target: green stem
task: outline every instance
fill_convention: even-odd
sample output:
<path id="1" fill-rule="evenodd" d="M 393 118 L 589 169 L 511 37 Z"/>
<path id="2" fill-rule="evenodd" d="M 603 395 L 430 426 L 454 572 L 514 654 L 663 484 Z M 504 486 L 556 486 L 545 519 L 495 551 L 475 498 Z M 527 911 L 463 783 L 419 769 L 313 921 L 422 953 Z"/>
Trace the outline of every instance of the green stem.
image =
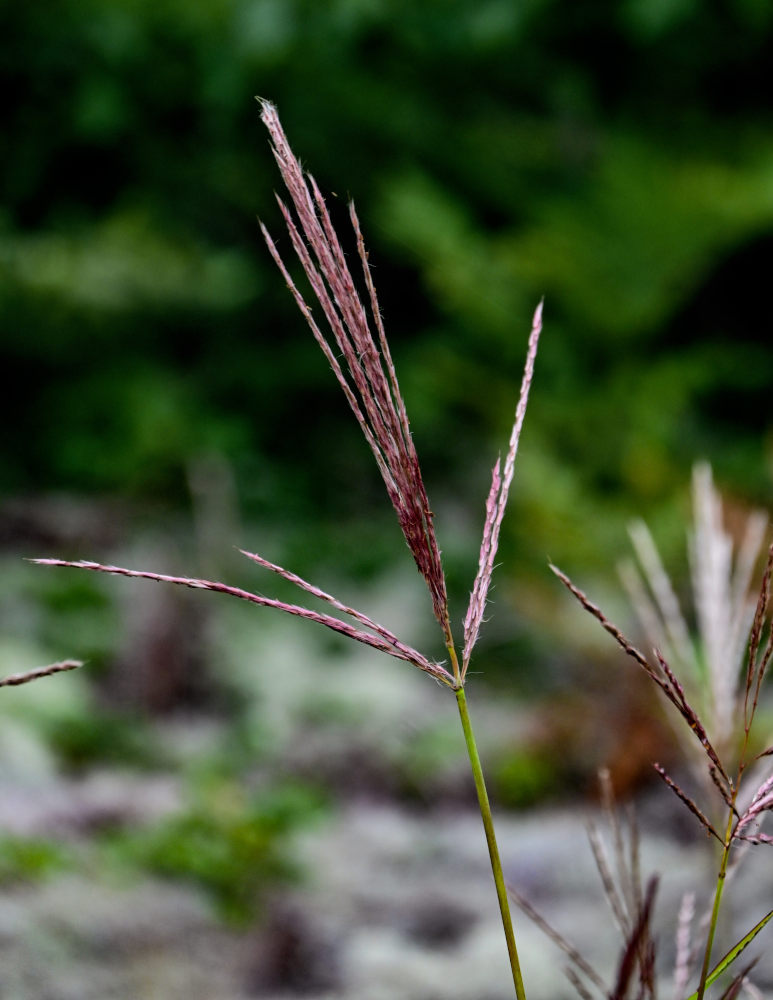
<path id="1" fill-rule="evenodd" d="M 697 1000 L 703 1000 L 706 988 L 714 939 L 729 860 L 734 813 L 732 808 L 729 813 L 722 855 L 706 944 L 697 995 Z"/>
<path id="2" fill-rule="evenodd" d="M 492 815 L 481 764 L 467 707 L 464 689 L 460 687 L 455 692 L 481 813 L 499 905 L 503 927 L 506 939 L 516 996 L 520 1000 L 526 1000 L 513 929 L 508 897 L 493 825 Z"/>

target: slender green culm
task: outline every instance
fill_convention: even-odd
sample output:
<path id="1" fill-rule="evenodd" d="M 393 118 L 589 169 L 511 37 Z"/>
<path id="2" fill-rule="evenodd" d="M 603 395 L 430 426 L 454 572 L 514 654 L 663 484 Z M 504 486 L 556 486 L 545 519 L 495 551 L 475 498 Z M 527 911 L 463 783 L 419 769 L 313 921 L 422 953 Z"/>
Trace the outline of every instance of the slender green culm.
<path id="1" fill-rule="evenodd" d="M 494 829 L 490 805 L 480 759 L 468 710 L 464 688 L 460 687 L 455 691 L 461 721 L 475 785 L 492 868 L 513 978 L 516 996 L 520 1000 L 525 1000 L 525 993 L 515 939 L 507 891 Z"/>
<path id="2" fill-rule="evenodd" d="M 703 1000 L 708 983 L 708 979 L 711 956 L 717 925 L 722 896 L 725 883 L 730 852 L 730 833 L 723 850 L 709 926 L 697 994 L 697 1000 Z"/>

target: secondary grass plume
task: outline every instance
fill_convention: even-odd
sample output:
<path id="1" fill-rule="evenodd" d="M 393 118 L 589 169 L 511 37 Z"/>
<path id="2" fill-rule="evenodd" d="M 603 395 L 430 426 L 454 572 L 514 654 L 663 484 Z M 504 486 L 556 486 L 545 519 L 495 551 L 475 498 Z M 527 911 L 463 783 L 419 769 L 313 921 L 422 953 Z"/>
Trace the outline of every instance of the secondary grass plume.
<path id="1" fill-rule="evenodd" d="M 771 909 L 712 968 L 712 958 L 721 905 L 731 861 L 741 843 L 773 844 L 773 837 L 759 829 L 767 813 L 773 811 L 773 775 L 752 778 L 753 791 L 749 799 L 747 779 L 757 764 L 773 754 L 773 746 L 755 754 L 752 734 L 763 682 L 773 655 L 771 580 L 773 573 L 773 544 L 768 550 L 757 601 L 747 605 L 748 580 L 752 572 L 765 524 L 756 516 L 747 531 L 738 570 L 734 574 L 730 542 L 722 527 L 721 508 L 706 467 L 699 467 L 695 478 L 696 526 L 691 547 L 697 574 L 696 593 L 704 596 L 704 611 L 698 615 L 704 640 L 712 636 L 714 645 L 707 657 L 709 668 L 703 671 L 706 696 L 693 675 L 689 693 L 657 645 L 648 656 L 635 647 L 592 600 L 557 567 L 552 567 L 557 577 L 659 689 L 681 718 L 684 737 L 698 748 L 709 802 L 702 808 L 657 762 L 653 765 L 658 775 L 718 845 L 717 876 L 695 992 L 687 1000 L 703 1000 L 708 988 L 715 983 L 773 917 Z M 686 648 L 687 629 L 648 534 L 640 526 L 633 537 L 657 604 L 638 602 L 648 613 L 643 616 L 674 649 Z M 745 985 L 750 966 L 735 975 L 721 999 L 732 1000 Z M 685 960 L 680 967 L 678 983 L 686 984 L 690 970 Z M 739 642 L 738 622 L 746 622 L 747 630 Z M 725 815 L 718 823 L 708 817 L 718 810 Z M 718 690 L 729 700 L 717 709 Z M 708 607 L 720 621 L 707 622 Z M 644 593 L 634 578 L 634 595 Z M 654 991 L 639 995 L 654 996 Z"/>

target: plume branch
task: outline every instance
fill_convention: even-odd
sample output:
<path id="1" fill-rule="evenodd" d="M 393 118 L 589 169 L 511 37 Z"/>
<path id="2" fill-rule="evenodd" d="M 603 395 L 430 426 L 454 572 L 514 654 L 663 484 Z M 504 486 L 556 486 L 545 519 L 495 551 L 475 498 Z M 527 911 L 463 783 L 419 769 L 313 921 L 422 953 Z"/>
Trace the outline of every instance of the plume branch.
<path id="1" fill-rule="evenodd" d="M 533 378 L 538 345 L 542 326 L 542 301 L 534 312 L 525 365 L 515 417 L 503 470 L 498 459 L 492 473 L 492 483 L 486 503 L 484 526 L 478 569 L 464 622 L 464 641 L 462 677 L 465 676 L 472 651 L 478 636 L 484 613 L 498 548 L 501 525 L 503 520 L 514 472 L 514 467 L 521 432 L 524 422 L 530 388 Z"/>
<path id="2" fill-rule="evenodd" d="M 762 682 L 773 651 L 773 630 L 769 629 L 766 645 L 761 656 L 758 655 L 767 614 L 770 602 L 770 587 L 773 570 L 773 544 L 769 548 L 761 585 L 750 632 L 744 699 L 744 719 L 747 732 L 750 728 L 756 709 Z"/>
<path id="3" fill-rule="evenodd" d="M 723 838 L 719 835 L 710 822 L 695 803 L 667 773 L 663 767 L 656 762 L 653 766 L 656 772 L 664 782 L 705 828 L 708 834 L 714 837 L 724 846 Z"/>
<path id="4" fill-rule="evenodd" d="M 733 812 L 737 816 L 739 815 L 733 797 L 731 789 L 728 786 L 725 779 L 721 778 L 716 768 L 710 764 L 709 771 L 710 778 L 722 797 L 725 803 Z"/>
<path id="5" fill-rule="evenodd" d="M 654 955 L 650 931 L 651 916 L 658 884 L 658 879 L 653 877 L 648 881 L 643 900 L 636 922 L 629 935 L 619 963 L 616 983 L 609 996 L 611 1000 L 625 1000 L 629 984 L 637 968 L 639 969 L 640 996 L 652 995 Z"/>
<path id="6" fill-rule="evenodd" d="M 0 679 L 0 687 L 13 686 L 18 686 L 46 677 L 59 673 L 76 669 L 83 666 L 83 662 L 71 659 L 60 661 L 49 665 L 10 675 Z"/>
<path id="7" fill-rule="evenodd" d="M 745 833 L 741 837 L 741 831 L 745 831 L 749 824 L 759 819 L 763 813 L 773 810 L 773 775 L 770 775 L 763 781 L 754 794 L 748 808 L 738 820 L 733 834 L 733 838 L 752 839 L 756 842 L 770 842 L 770 838 L 765 835 L 757 833 L 751 834 Z"/>
<path id="8" fill-rule="evenodd" d="M 82 569 L 97 572 L 169 583 L 190 588 L 221 593 L 261 606 L 273 608 L 314 622 L 394 657 L 409 662 L 448 686 L 453 686 L 454 680 L 450 673 L 441 665 L 430 661 L 419 652 L 403 643 L 385 629 L 374 635 L 337 618 L 307 608 L 270 598 L 218 582 L 129 569 L 87 561 L 70 561 L 55 559 L 34 559 L 30 562 L 42 565 Z M 360 622 L 367 616 L 360 615 Z"/>
<path id="9" fill-rule="evenodd" d="M 629 535 L 655 601 L 654 614 L 645 627 L 645 631 L 652 641 L 663 647 L 665 640 L 683 662 L 690 662 L 692 654 L 689 631 L 671 581 L 665 569 L 649 529 L 641 519 L 629 525 Z M 646 612 L 646 608 L 640 606 L 638 594 L 633 601 L 635 611 L 643 618 L 642 611 Z M 646 601 L 646 592 L 643 596 Z"/>
<path id="10" fill-rule="evenodd" d="M 412 657 L 417 652 L 404 644 L 389 630 L 374 621 L 370 617 L 338 600 L 333 596 L 295 574 L 255 553 L 238 550 L 250 560 L 276 574 L 338 610 L 352 618 L 368 629 L 380 636 L 396 649 Z"/>
<path id="11" fill-rule="evenodd" d="M 713 767 L 730 787 L 731 782 L 720 760 L 716 751 L 708 738 L 706 729 L 695 711 L 687 701 L 684 689 L 661 654 L 656 650 L 657 659 L 665 677 L 665 682 L 660 685 L 666 695 L 683 717 L 701 744 Z"/>
<path id="12" fill-rule="evenodd" d="M 676 940 L 676 950 L 674 966 L 674 1000 L 682 1000 L 686 992 L 694 957 L 691 943 L 692 927 L 695 910 L 695 896 L 693 892 L 687 892 L 683 894 L 678 914 Z"/>
<path id="13" fill-rule="evenodd" d="M 599 607 L 592 602 L 583 591 L 578 588 L 565 573 L 556 566 L 550 562 L 549 567 L 556 576 L 573 595 L 585 610 L 589 612 L 615 640 L 625 653 L 635 661 L 662 688 L 662 680 L 658 678 L 653 668 L 647 659 L 636 647 L 632 645 L 619 628 L 606 617 Z"/>
<path id="14" fill-rule="evenodd" d="M 709 740 L 705 729 L 697 714 L 687 701 L 683 688 L 666 661 L 656 649 L 657 668 L 645 657 L 584 593 L 572 582 L 570 578 L 554 565 L 550 564 L 551 569 L 559 579 L 575 597 L 585 610 L 589 612 L 615 640 L 628 656 L 632 658 L 661 690 L 682 716 L 701 744 L 711 763 L 729 786 L 730 780 L 713 746 Z"/>
<path id="15" fill-rule="evenodd" d="M 589 823 L 587 827 L 588 840 L 605 895 L 613 916 L 621 934 L 625 937 L 630 929 L 630 916 L 626 906 L 625 890 L 617 885 L 613 872 L 612 865 L 603 841 L 598 830 L 593 824 Z"/>
<path id="16" fill-rule="evenodd" d="M 593 996 L 580 978 L 572 966 L 567 966 L 564 971 L 567 978 L 581 1000 L 594 1000 Z"/>

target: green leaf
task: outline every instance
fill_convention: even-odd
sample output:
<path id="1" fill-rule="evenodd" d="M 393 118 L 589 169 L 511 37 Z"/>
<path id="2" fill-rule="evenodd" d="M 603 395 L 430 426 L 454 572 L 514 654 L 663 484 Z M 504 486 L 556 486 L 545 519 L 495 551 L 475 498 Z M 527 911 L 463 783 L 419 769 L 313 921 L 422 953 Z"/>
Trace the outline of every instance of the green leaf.
<path id="1" fill-rule="evenodd" d="M 732 963 L 773 917 L 773 910 L 771 910 L 726 954 L 709 974 L 706 980 L 706 987 L 710 986 Z M 686 1000 L 697 1000 L 698 996 L 698 991 L 689 996 Z"/>

